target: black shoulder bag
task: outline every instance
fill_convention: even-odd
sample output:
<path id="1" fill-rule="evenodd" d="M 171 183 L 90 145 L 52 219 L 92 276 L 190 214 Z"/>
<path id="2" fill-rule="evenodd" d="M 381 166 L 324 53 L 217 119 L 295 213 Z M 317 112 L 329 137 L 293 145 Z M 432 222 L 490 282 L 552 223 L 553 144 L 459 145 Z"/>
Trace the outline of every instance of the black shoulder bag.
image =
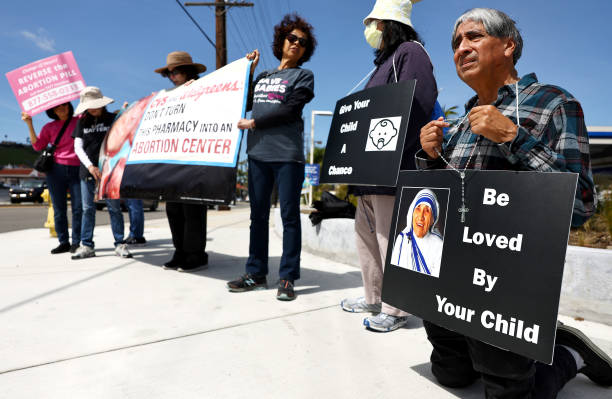
<path id="1" fill-rule="evenodd" d="M 322 192 L 321 201 L 314 201 L 313 206 L 317 210 L 309 215 L 309 217 L 313 226 L 319 224 L 323 219 L 336 218 L 355 218 L 356 207 L 347 200 L 343 200 L 326 191 Z"/>
<path id="2" fill-rule="evenodd" d="M 33 166 L 35 170 L 45 173 L 50 171 L 52 169 L 54 161 L 54 153 L 57 146 L 72 118 L 69 118 L 63 125 L 59 133 L 54 142 L 51 146 L 44 149 L 40 155 L 35 161 Z"/>

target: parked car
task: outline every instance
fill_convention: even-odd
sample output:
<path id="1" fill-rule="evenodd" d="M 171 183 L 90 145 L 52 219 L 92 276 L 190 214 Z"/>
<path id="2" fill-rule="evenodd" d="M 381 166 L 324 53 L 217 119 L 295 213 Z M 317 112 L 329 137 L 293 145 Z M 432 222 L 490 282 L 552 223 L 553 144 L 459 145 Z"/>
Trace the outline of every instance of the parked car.
<path id="1" fill-rule="evenodd" d="M 158 200 L 143 199 L 143 208 L 145 209 L 149 209 L 150 211 L 154 211 L 158 208 L 159 202 Z M 106 205 L 106 203 L 104 199 L 100 199 L 102 200 L 97 200 L 95 203 L 97 211 L 98 210 L 102 210 Z M 121 199 L 121 207 L 122 211 L 127 211 L 127 207 L 124 199 Z"/>
<path id="2" fill-rule="evenodd" d="M 43 203 L 42 192 L 47 188 L 46 182 L 42 180 L 25 180 L 18 186 L 14 186 L 9 189 L 9 195 L 11 203 L 30 202 L 36 202 Z"/>

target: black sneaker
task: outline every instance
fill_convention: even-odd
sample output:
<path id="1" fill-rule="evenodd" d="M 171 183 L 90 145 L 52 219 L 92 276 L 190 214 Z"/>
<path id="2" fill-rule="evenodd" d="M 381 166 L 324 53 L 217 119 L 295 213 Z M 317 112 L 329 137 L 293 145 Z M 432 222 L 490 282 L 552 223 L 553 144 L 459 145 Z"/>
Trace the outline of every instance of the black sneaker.
<path id="1" fill-rule="evenodd" d="M 281 279 L 279 283 L 279 287 L 277 293 L 277 299 L 283 301 L 291 301 L 297 298 L 294 291 L 294 286 L 293 281 Z"/>
<path id="2" fill-rule="evenodd" d="M 565 325 L 559 322 L 557 326 L 556 344 L 566 346 L 571 348 L 578 352 L 583 359 L 586 366 L 577 371 L 584 374 L 595 383 L 604 386 L 612 386 L 612 360 L 603 350 L 598 347 L 578 329 Z"/>
<path id="3" fill-rule="evenodd" d="M 78 249 L 80 245 L 78 244 L 72 244 L 70 247 L 70 248 L 69 252 L 71 253 L 75 253 Z"/>
<path id="4" fill-rule="evenodd" d="M 145 245 L 147 241 L 146 240 L 144 237 L 137 238 L 130 236 L 125 241 L 126 244 L 131 245 Z"/>
<path id="5" fill-rule="evenodd" d="M 183 264 L 184 257 L 182 253 L 183 252 L 175 251 L 171 260 L 163 264 L 163 269 L 173 269 L 175 270 Z"/>
<path id="6" fill-rule="evenodd" d="M 50 251 L 52 255 L 53 254 L 57 254 L 62 253 L 69 252 L 71 248 L 71 245 L 68 243 L 63 243 L 58 246 Z"/>
<path id="7" fill-rule="evenodd" d="M 266 277 L 257 277 L 246 274 L 235 280 L 231 281 L 226 284 L 229 291 L 232 292 L 241 292 L 267 289 L 267 282 Z"/>
<path id="8" fill-rule="evenodd" d="M 187 255 L 183 263 L 176 269 L 180 272 L 190 272 L 209 268 L 208 267 L 208 254 L 204 252 L 196 255 Z"/>

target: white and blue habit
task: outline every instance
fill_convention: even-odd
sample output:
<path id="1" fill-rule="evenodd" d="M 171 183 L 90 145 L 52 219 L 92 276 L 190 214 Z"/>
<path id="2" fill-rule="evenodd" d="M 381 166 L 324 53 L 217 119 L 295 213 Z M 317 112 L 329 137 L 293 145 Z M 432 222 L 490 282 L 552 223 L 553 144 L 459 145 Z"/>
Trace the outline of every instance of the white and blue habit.
<path id="1" fill-rule="evenodd" d="M 440 210 L 436 195 L 430 189 L 422 189 L 417 193 L 410 206 L 407 216 L 407 225 L 398 235 L 395 241 L 392 253 L 391 264 L 422 273 L 437 277 L 439 277 L 443 243 L 440 233 L 434 227 L 438 220 Z M 413 232 L 413 216 L 414 210 L 419 204 L 424 204 L 430 207 L 432 211 L 432 223 L 428 230 L 426 235 L 422 238 L 417 237 Z"/>

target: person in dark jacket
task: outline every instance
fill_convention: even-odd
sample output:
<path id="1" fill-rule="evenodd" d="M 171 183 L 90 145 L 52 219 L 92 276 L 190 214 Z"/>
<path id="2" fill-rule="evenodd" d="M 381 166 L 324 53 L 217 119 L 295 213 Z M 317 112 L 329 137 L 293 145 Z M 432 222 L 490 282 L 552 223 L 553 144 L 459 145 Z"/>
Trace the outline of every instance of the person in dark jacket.
<path id="1" fill-rule="evenodd" d="M 96 209 L 94 201 L 96 186 L 96 181 L 100 181 L 101 173 L 98 167 L 99 155 L 103 140 L 115 121 L 116 114 L 108 111 L 105 106 L 115 101 L 113 99 L 103 96 L 99 88 L 92 86 L 87 86 L 80 92 L 80 102 L 75 112 L 77 114 L 85 113 L 79 120 L 73 134 L 75 151 L 81 163 L 80 173 L 81 183 L 81 193 L 83 208 L 82 229 L 81 234 L 82 244 L 71 259 L 81 259 L 95 256 L 93 233 L 95 226 L 95 217 Z M 114 241 L 116 255 L 125 258 L 132 258 L 124 239 L 124 222 L 119 199 L 106 199 L 106 203 L 109 213 Z"/>
<path id="2" fill-rule="evenodd" d="M 376 68 L 365 88 L 380 86 L 405 80 L 417 80 L 403 152 L 401 169 L 415 169 L 414 155 L 419 148 L 419 132 L 421 127 L 431 120 L 437 96 L 437 87 L 430 59 L 412 25 L 410 17 L 413 2 L 406 0 L 377 0 L 372 11 L 364 20 L 366 41 L 375 49 L 375 61 Z M 395 196 L 395 187 L 371 186 L 367 187 L 351 187 L 351 192 L 359 198 L 355 219 L 357 249 L 361 266 L 365 293 L 364 297 L 344 299 L 341 303 L 342 310 L 352 312 L 370 312 L 378 314 L 364 319 L 363 323 L 369 329 L 386 332 L 395 330 L 407 323 L 408 313 L 381 302 L 383 271 L 386 255 Z"/>
<path id="3" fill-rule="evenodd" d="M 198 203 L 192 203 L 173 201 L 166 201 L 166 211 L 175 250 L 171 259 L 163 265 L 164 269 L 174 269 L 180 271 L 195 271 L 204 268 L 208 265 L 208 255 L 205 251 L 206 245 L 207 205 Z M 182 51 L 168 53 L 166 66 L 156 69 L 155 73 L 159 73 L 164 77 L 168 77 L 176 88 L 192 80 L 198 79 L 198 75 L 206 71 L 206 65 L 194 63 L 190 54 Z"/>
<path id="4" fill-rule="evenodd" d="M 251 215 L 249 255 L 246 265 L 246 274 L 226 284 L 230 292 L 241 292 L 262 289 L 267 287 L 270 197 L 275 180 L 278 186 L 283 226 L 283 251 L 280 263 L 280 283 L 276 294 L 279 300 L 295 300 L 294 281 L 300 278 L 301 233 L 300 214 L 300 196 L 304 175 L 303 121 L 302 116 L 303 107 L 314 97 L 314 76 L 312 72 L 299 66 L 310 59 L 316 46 L 312 26 L 296 14 L 285 16 L 275 28 L 273 46 L 274 55 L 281 61 L 276 69 L 261 72 L 250 86 L 247 109 L 252 109 L 252 119 L 241 119 L 238 123 L 239 129 L 249 129 L 247 141 L 249 192 Z M 259 51 L 255 50 L 246 57 L 252 60 L 251 77 L 259 59 Z"/>

